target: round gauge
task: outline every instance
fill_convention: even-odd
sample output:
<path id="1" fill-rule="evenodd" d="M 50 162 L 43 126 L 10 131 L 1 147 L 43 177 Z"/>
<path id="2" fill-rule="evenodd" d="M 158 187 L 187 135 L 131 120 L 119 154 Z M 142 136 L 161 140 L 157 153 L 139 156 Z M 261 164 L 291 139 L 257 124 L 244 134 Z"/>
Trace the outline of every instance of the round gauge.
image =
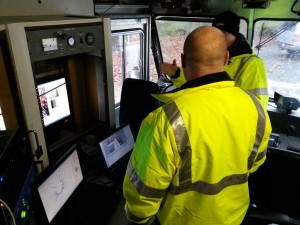
<path id="1" fill-rule="evenodd" d="M 91 33 L 87 33 L 85 36 L 85 40 L 88 45 L 93 45 L 95 41 L 94 35 Z"/>
<path id="2" fill-rule="evenodd" d="M 71 36 L 67 38 L 67 42 L 70 47 L 71 45 L 71 47 L 75 45 L 75 38 L 72 36 Z"/>

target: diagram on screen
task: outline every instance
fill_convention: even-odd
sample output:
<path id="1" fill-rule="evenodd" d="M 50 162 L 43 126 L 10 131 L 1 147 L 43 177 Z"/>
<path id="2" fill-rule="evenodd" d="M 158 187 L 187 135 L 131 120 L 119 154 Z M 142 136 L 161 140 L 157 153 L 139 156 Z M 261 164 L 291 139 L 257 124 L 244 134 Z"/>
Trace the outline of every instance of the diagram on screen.
<path id="1" fill-rule="evenodd" d="M 83 179 L 83 177 L 80 165 L 78 156 L 75 150 L 74 153 L 69 156 L 51 175 L 38 189 L 49 221 L 51 221 L 73 192 L 79 184 Z"/>

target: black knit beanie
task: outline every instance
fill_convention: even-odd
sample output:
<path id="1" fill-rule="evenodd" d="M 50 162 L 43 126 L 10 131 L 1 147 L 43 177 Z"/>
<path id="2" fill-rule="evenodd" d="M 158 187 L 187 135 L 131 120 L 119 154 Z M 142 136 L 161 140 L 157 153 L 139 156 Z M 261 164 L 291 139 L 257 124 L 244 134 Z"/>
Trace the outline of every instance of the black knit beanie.
<path id="1" fill-rule="evenodd" d="M 224 11 L 216 16 L 213 22 L 212 26 L 218 28 L 223 31 L 228 32 L 234 35 L 235 36 L 237 36 L 239 32 L 240 19 L 238 15 L 235 13 L 231 11 Z"/>

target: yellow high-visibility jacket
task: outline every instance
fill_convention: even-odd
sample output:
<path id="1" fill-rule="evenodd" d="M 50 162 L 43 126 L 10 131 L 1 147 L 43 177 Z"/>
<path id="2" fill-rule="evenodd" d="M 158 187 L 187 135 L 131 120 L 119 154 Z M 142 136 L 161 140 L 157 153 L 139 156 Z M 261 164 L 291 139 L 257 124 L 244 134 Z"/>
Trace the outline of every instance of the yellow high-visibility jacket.
<path id="1" fill-rule="evenodd" d="M 235 82 L 235 85 L 245 90 L 250 92 L 257 97 L 265 108 L 267 107 L 269 98 L 268 91 L 267 75 L 264 63 L 262 59 L 258 57 L 254 54 L 244 54 L 232 57 L 230 60 L 229 64 L 225 65 L 224 69 Z M 177 87 L 179 87 L 186 82 L 182 67 L 180 69 L 180 76 L 177 78 L 171 78 L 173 84 Z"/>
<path id="2" fill-rule="evenodd" d="M 129 220 L 141 224 L 149 224 L 156 216 L 161 225 L 194 225 L 203 224 L 207 225 L 228 224 L 237 225 L 241 223 L 249 206 L 248 181 L 249 174 L 257 170 L 260 165 L 264 162 L 269 138 L 271 131 L 271 126 L 268 114 L 256 97 L 235 86 L 229 75 L 225 72 L 206 76 L 186 83 L 174 93 L 168 93 L 154 96 L 166 104 L 150 113 L 143 121 L 137 138 L 135 146 L 129 161 L 123 185 L 123 194 L 126 200 L 125 209 Z"/>

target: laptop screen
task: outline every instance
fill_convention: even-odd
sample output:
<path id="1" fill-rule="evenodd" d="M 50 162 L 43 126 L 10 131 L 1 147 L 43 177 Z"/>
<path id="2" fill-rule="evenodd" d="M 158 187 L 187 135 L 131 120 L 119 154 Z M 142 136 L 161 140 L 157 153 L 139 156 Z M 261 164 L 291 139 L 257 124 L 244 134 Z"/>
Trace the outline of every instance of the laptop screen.
<path id="1" fill-rule="evenodd" d="M 40 184 L 37 188 L 40 199 L 49 223 L 50 223 L 75 190 L 83 180 L 83 176 L 80 164 L 76 145 L 73 145 L 66 153 L 58 162 L 50 173 L 45 176 Z"/>
<path id="2" fill-rule="evenodd" d="M 107 137 L 101 140 L 99 143 L 100 148 L 107 168 L 109 169 L 113 167 L 123 159 L 125 155 L 128 155 L 132 150 L 134 146 L 134 140 L 131 129 L 129 124 L 127 124 L 122 126 L 116 130 Z"/>

